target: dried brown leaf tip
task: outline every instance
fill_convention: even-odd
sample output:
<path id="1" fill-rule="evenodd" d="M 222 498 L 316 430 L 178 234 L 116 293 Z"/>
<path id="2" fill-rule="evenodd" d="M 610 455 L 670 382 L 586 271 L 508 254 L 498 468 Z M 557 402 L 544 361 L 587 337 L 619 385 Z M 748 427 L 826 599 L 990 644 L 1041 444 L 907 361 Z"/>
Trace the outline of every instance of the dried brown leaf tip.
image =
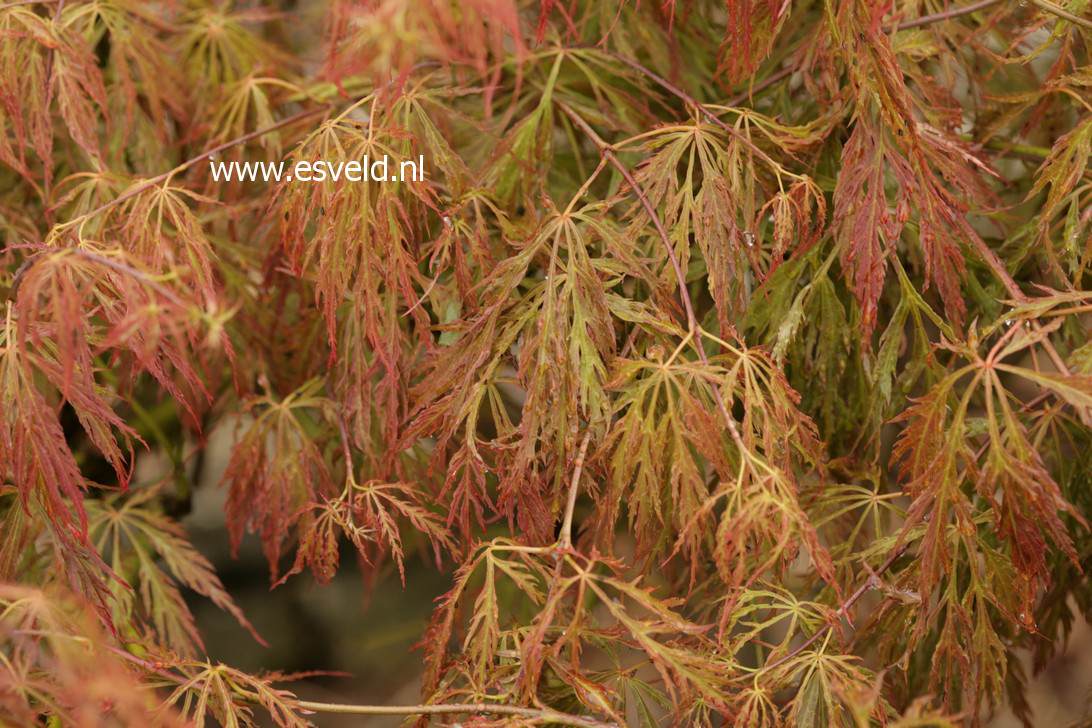
<path id="1" fill-rule="evenodd" d="M 1091 614 L 1092 518 L 1092 6 L 1086 0 L 605 2 L 586 0 L 328 0 L 319 3 L 20 0 L 0 3 L 0 661 L 0 724 L 26 726 L 323 724 L 323 714 L 388 715 L 443 725 L 986 726 L 1006 711 L 1029 727 L 1047 721 L 1035 683 Z M 311 622 L 267 630 L 265 607 L 307 588 L 332 601 L 354 560 L 364 581 L 359 614 L 321 627 L 349 645 L 387 639 L 375 596 L 416 607 L 440 593 L 420 627 L 420 704 L 375 705 L 344 687 L 342 700 L 307 701 L 280 684 L 309 678 L 275 671 L 286 644 L 312 643 Z M 212 659 L 205 601 L 270 651 L 262 673 Z M 276 588 L 245 615 L 227 554 L 244 559 Z M 1084 705 L 1079 674 L 1054 704 Z"/>

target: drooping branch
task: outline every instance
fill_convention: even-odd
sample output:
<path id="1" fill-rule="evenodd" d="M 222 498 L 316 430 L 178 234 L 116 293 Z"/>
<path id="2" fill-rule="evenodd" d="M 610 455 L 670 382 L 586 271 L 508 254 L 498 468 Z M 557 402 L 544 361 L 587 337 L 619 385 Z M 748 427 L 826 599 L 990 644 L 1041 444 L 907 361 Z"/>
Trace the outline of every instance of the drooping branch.
<path id="1" fill-rule="evenodd" d="M 169 171 L 149 179 L 119 196 L 65 223 L 60 227 L 67 228 L 78 225 L 121 203 L 139 195 L 197 164 L 214 156 L 219 153 L 261 137 L 285 127 L 320 115 L 330 110 L 331 106 L 322 106 L 303 111 L 274 123 L 227 141 L 215 147 L 188 159 Z"/>
<path id="2" fill-rule="evenodd" d="M 890 553 L 880 567 L 871 572 L 869 576 L 844 602 L 835 614 L 839 618 L 847 616 L 848 610 L 862 598 L 867 592 L 876 587 L 875 579 L 885 573 L 909 548 L 910 543 L 903 543 Z M 790 661 L 806 650 L 827 634 L 832 628 L 832 624 L 827 622 L 806 640 L 787 654 L 771 663 L 761 666 L 760 671 L 765 672 L 773 669 Z M 746 676 L 751 678 L 751 673 Z"/>
<path id="3" fill-rule="evenodd" d="M 893 565 L 909 548 L 911 544 L 907 539 L 912 529 L 922 521 L 925 512 L 920 512 L 904 522 L 901 526 L 896 546 L 879 568 L 873 571 L 863 564 L 870 576 L 842 605 L 835 614 L 840 618 L 847 616 L 848 610 L 872 588 L 877 588 L 877 578 L 890 569 Z M 831 623 L 826 623 L 805 641 L 786 655 L 759 669 L 764 672 L 771 670 L 791 660 L 806 650 L 824 636 L 832 627 Z M 1046 392 L 1025 403 L 1020 410 L 1027 412 L 1051 397 L 1052 392 Z M 975 451 L 974 460 L 979 460 L 985 452 L 989 444 L 988 440 Z M 960 481 L 967 474 L 964 470 L 958 477 Z"/>
<path id="4" fill-rule="evenodd" d="M 262 137 L 273 132 L 305 120 L 320 116 L 334 109 L 334 103 L 327 104 L 303 111 L 224 142 L 208 150 L 190 158 L 168 171 L 149 179 L 119 196 L 65 223 L 59 227 L 66 229 L 80 224 L 123 202 L 128 200 L 168 180 L 198 163 L 211 158 L 222 152 Z M 363 98 L 373 97 L 388 88 L 405 75 L 416 72 L 424 68 L 435 66 L 436 62 L 426 61 L 414 65 L 406 74 L 392 79 L 379 86 Z M 362 100 L 356 100 L 353 105 L 359 104 Z"/>
<path id="5" fill-rule="evenodd" d="M 890 32 L 921 27 L 973 13 L 1000 4 L 1003 0 L 980 0 L 965 6 L 949 8 L 948 10 L 907 20 L 903 22 L 896 22 L 885 26 L 885 32 Z M 731 107 L 737 106 L 763 91 L 792 75 L 796 69 L 790 65 L 775 72 L 766 78 L 727 100 L 724 105 Z M 632 66 L 626 57 L 616 53 L 610 52 L 611 56 L 622 62 Z"/>
<path id="6" fill-rule="evenodd" d="M 1003 0 L 980 0 L 965 6 L 949 8 L 948 10 L 899 22 L 893 22 L 884 27 L 884 32 L 892 32 L 921 27 L 980 11 L 999 4 Z M 634 59 L 614 51 L 604 50 L 605 54 L 624 64 L 653 81 L 700 111 L 714 123 L 721 124 L 720 120 L 701 103 L 694 98 Z M 725 106 L 737 106 L 749 98 L 792 75 L 796 69 L 790 66 L 781 69 L 725 102 Z M 1067 13 L 1061 17 L 1083 24 L 1087 22 Z M 1034 3 L 1041 7 L 1048 4 L 1040 0 Z"/>
<path id="7" fill-rule="evenodd" d="M 632 58 L 610 51 L 605 51 L 608 55 L 645 76 L 701 113 L 707 120 L 731 135 L 742 140 L 764 160 L 780 170 L 780 165 L 759 149 L 745 136 L 714 113 L 704 104 L 685 91 Z M 1028 300 L 997 254 L 976 236 L 973 242 L 976 252 L 1010 294 L 1020 303 Z M 1069 369 L 1050 341 L 1044 337 L 1042 344 L 1047 354 L 1060 373 L 1068 375 Z M 676 264 L 676 274 L 684 281 L 665 232 L 654 215 L 654 220 Z M 1000 0 L 990 0 L 983 3 L 976 3 L 972 10 L 980 10 Z M 930 16 L 930 23 L 956 16 L 949 14 Z M 619 169 L 629 183 L 632 176 Z M 1031 326 L 1038 331 L 1040 326 L 1032 321 Z M 701 348 L 701 338 L 696 337 L 696 345 Z M 612 156 L 612 162 L 618 167 L 620 163 Z M 643 193 L 636 192 L 644 204 Z M 572 116 L 571 109 L 565 112 Z M 602 139 L 597 143 L 602 147 Z M 646 203 L 646 209 L 652 207 Z"/>
<path id="8" fill-rule="evenodd" d="M 753 96 L 753 95 L 761 92 L 790 76 L 797 70 L 790 66 L 781 69 L 751 87 L 746 91 L 739 94 L 729 99 L 726 103 L 727 106 L 737 106 Z"/>
<path id="9" fill-rule="evenodd" d="M 686 316 L 686 323 L 689 330 L 694 335 L 693 340 L 697 354 L 703 364 L 710 363 L 703 346 L 699 323 L 696 317 L 693 303 L 687 288 L 685 273 L 670 241 L 669 236 L 653 205 L 629 169 L 615 154 L 612 147 L 601 138 L 587 122 L 566 105 L 558 100 L 557 105 L 572 121 L 596 146 L 600 151 L 601 155 L 613 165 L 636 195 L 649 216 L 662 242 L 676 276 L 680 297 Z M 717 386 L 712 386 L 712 395 L 718 410 L 739 450 L 741 457 L 750 462 L 751 454 L 744 443 L 737 424 L 729 411 Z"/>
<path id="10" fill-rule="evenodd" d="M 59 2 L 59 0 L 14 0 L 16 1 L 0 4 L 0 11 L 1 11 L 11 8 L 30 5 L 37 5 L 54 4 Z"/>
<path id="11" fill-rule="evenodd" d="M 45 248 L 27 258 L 16 271 L 7 295 L 7 300 L 12 301 L 16 299 L 21 283 L 30 269 L 45 257 L 58 254 L 73 255 L 101 265 L 140 281 L 153 289 L 167 300 L 176 305 L 184 305 L 182 300 L 172 291 L 165 287 L 154 278 L 123 263 L 119 262 L 85 249 L 76 247 L 56 248 Z"/>
<path id="12" fill-rule="evenodd" d="M 780 169 L 781 165 L 762 150 L 750 139 L 722 120 L 700 102 L 691 95 L 677 86 L 637 61 L 624 55 L 610 51 L 605 51 L 606 54 L 648 78 L 695 109 L 716 126 L 745 144 L 758 157 L 775 169 Z"/>

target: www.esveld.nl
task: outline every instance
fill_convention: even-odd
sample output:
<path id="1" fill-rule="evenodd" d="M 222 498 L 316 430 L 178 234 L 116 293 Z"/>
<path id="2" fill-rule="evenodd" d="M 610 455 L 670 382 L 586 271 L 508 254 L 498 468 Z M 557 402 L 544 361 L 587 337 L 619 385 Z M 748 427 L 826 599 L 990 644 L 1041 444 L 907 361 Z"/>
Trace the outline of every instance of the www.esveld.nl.
<path id="1" fill-rule="evenodd" d="M 424 181 L 423 155 L 419 155 L 417 161 L 408 160 L 397 163 L 397 170 L 393 164 L 389 164 L 386 155 L 369 163 L 369 159 L 334 162 L 323 160 L 312 162 L 300 160 L 286 170 L 284 162 L 226 162 L 209 160 L 210 168 L 214 181 L 289 181 L 317 182 L 347 180 L 351 182 L 375 182 Z"/>

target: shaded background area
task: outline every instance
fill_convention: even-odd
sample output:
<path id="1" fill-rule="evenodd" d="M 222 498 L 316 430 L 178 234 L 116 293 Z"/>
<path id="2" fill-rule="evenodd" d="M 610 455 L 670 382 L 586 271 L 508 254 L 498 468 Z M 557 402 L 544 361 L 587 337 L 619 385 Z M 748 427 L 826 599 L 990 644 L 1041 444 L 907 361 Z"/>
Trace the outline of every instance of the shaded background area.
<path id="1" fill-rule="evenodd" d="M 284 585 L 271 590 L 269 569 L 256 537 L 247 536 L 236 560 L 232 558 L 222 510 L 227 491 L 218 488 L 234 435 L 230 421 L 211 433 L 190 513 L 182 520 L 196 547 L 212 561 L 225 585 L 270 647 L 260 645 L 228 615 L 200 597 L 189 600 L 210 658 L 252 672 L 275 669 L 288 673 L 322 670 L 346 672 L 348 676 L 317 676 L 282 684 L 305 699 L 329 702 L 384 704 L 418 704 L 423 652 L 412 648 L 422 635 L 433 610 L 435 599 L 451 587 L 450 574 L 442 573 L 412 557 L 406 563 L 407 577 L 404 589 L 393 563 L 387 563 L 374 588 L 368 594 L 350 547 L 342 547 L 339 572 L 330 585 L 318 586 L 308 570 L 289 579 Z M 1041 673 L 1029 678 L 1029 698 L 1037 726 L 1066 727 L 1089 715 L 1092 680 L 1092 628 L 1078 617 L 1068 645 Z M 311 718 L 319 726 L 398 726 L 404 721 L 400 717 L 322 714 Z M 1020 723 L 1007 709 L 988 724 L 997 728 L 1018 728 Z M 1030 657 L 1024 656 L 1025 671 L 1031 675 Z"/>
<path id="2" fill-rule="evenodd" d="M 229 592 L 270 647 L 261 646 L 231 617 L 200 596 L 189 600 L 210 658 L 256 674 L 273 669 L 287 673 L 322 670 L 346 672 L 348 676 L 317 676 L 282 684 L 306 700 L 382 704 L 419 704 L 423 651 L 411 649 L 422 636 L 433 609 L 435 599 L 450 587 L 450 577 L 412 557 L 406 561 L 407 577 L 404 589 L 392 560 L 386 564 L 373 589 L 367 592 L 351 547 L 343 544 L 339 573 L 328 586 L 317 585 L 309 569 L 288 579 L 286 583 L 272 590 L 268 564 L 256 536 L 246 536 L 237 558 L 232 558 L 223 513 L 226 489 L 217 488 L 229 456 L 233 433 L 230 421 L 211 434 L 201 473 L 197 477 L 191 513 L 182 520 L 196 548 L 210 559 Z M 401 724 L 401 718 L 322 714 L 311 718 L 319 726 L 392 726 Z"/>

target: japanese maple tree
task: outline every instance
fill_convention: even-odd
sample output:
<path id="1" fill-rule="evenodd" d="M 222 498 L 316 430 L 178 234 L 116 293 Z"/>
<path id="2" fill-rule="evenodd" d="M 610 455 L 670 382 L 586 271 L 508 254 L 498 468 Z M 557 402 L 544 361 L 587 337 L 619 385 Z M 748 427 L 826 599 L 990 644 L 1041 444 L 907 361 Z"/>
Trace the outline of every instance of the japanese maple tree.
<path id="1" fill-rule="evenodd" d="M 0 696 L 1 725 L 307 725 L 327 710 L 466 725 L 950 726 L 982 724 L 1004 707 L 1032 726 L 1022 655 L 1039 667 L 1064 646 L 1075 620 L 1092 617 L 1092 342 L 1092 4 L 1087 0 L 653 0 L 330 0 L 320 3 L 177 0 L 22 0 L 0 3 Z M 262 641 L 181 522 L 200 479 L 196 462 L 217 426 L 236 433 L 222 483 L 231 544 L 260 539 L 274 586 L 298 578 L 325 584 L 354 559 L 370 588 L 396 588 L 428 567 L 450 581 L 419 644 L 424 660 L 420 706 L 337 705 L 297 699 L 275 669 L 258 675 L 209 660 L 186 592 L 211 600 Z M 344 163 L 384 157 L 392 168 L 423 159 L 423 180 L 214 176 L 210 163 Z M 162 477 L 137 477 L 137 461 L 157 455 L 168 465 Z M 375 585 L 385 565 L 399 578 Z"/>

